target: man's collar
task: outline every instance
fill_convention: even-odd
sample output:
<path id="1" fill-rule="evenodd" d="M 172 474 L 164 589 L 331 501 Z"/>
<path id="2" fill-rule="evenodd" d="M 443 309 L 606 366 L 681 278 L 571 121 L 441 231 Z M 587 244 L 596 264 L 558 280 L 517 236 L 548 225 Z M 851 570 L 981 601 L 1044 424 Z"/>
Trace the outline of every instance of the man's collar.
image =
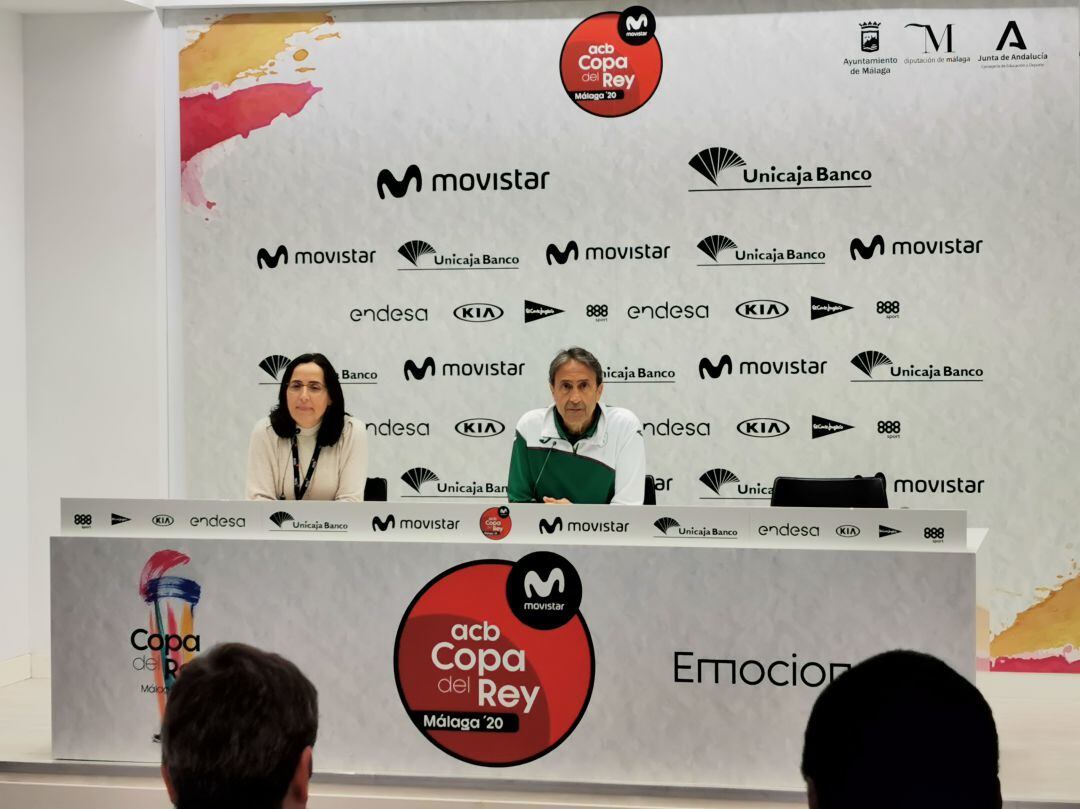
<path id="1" fill-rule="evenodd" d="M 591 439 L 599 435 L 602 439 L 601 423 L 603 418 L 603 405 L 598 403 L 591 422 L 585 433 L 573 440 L 569 436 L 562 418 L 553 404 L 549 408 L 549 416 L 545 421 L 545 427 L 542 431 L 542 435 L 553 438 L 557 437 L 572 444 L 585 439 Z"/>

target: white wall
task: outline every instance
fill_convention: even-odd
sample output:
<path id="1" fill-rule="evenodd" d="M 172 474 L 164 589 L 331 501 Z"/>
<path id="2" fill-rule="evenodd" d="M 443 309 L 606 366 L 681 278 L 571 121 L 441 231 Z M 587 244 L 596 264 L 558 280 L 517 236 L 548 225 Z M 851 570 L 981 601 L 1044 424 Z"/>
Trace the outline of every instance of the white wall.
<path id="1" fill-rule="evenodd" d="M 28 516 L 26 471 L 27 443 L 26 347 L 25 227 L 24 213 L 22 15 L 0 11 L 0 344 L 3 348 L 5 389 L 0 397 L 0 421 L 7 429 L 0 469 L 0 513 L 3 517 L 3 528 L 0 534 L 0 639 L 0 663 L 29 653 L 27 567 L 27 536 Z"/>
<path id="2" fill-rule="evenodd" d="M 154 12 L 117 15 L 27 15 L 24 20 L 27 320 L 29 373 L 30 647 L 34 656 L 49 654 L 48 537 L 58 531 L 60 496 L 164 497 L 167 493 L 166 464 L 164 274 L 161 193 L 160 21 Z"/>

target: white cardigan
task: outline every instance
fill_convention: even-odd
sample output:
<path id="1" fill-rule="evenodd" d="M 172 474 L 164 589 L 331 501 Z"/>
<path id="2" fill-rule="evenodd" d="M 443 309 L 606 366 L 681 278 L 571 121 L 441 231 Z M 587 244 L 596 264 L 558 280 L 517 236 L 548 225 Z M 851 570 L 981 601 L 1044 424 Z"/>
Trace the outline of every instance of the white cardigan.
<path id="1" fill-rule="evenodd" d="M 363 498 L 368 466 L 367 436 L 364 423 L 355 417 L 346 416 L 340 439 L 334 445 L 322 447 L 314 475 L 304 496 L 304 500 L 336 500 L 360 502 Z M 291 439 L 281 438 L 275 433 L 268 417 L 264 417 L 256 423 L 251 436 L 248 455 L 245 498 L 251 500 L 295 500 L 292 463 Z M 318 426 L 300 430 L 298 442 L 301 482 L 306 474 L 314 451 Z"/>

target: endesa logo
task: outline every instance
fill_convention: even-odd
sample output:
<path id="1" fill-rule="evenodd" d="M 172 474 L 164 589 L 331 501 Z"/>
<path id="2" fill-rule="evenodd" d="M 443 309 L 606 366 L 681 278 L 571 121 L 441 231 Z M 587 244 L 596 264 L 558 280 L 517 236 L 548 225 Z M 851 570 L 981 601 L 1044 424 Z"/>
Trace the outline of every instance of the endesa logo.
<path id="1" fill-rule="evenodd" d="M 544 170 L 538 171 L 516 168 L 464 172 L 438 172 L 433 174 L 427 191 L 434 193 L 524 191 L 547 191 L 546 183 L 552 172 Z M 412 190 L 419 193 L 424 191 L 423 171 L 417 164 L 409 164 L 400 178 L 389 168 L 381 169 L 376 178 L 376 189 L 380 199 L 386 199 L 388 195 L 399 200 Z"/>
<path id="2" fill-rule="evenodd" d="M 786 523 L 778 525 L 758 525 L 758 534 L 762 536 L 793 537 L 820 537 L 820 526 L 809 526 Z"/>
<path id="3" fill-rule="evenodd" d="M 139 597 L 148 608 L 148 626 L 134 628 L 127 637 L 130 647 L 141 654 L 132 660 L 133 670 L 153 672 L 153 681 L 140 686 L 141 693 L 156 694 L 160 713 L 164 712 L 165 696 L 172 687 L 180 670 L 201 648 L 201 638 L 195 631 L 195 609 L 201 600 L 202 588 L 194 579 L 177 575 L 173 568 L 188 565 L 192 559 L 178 550 L 160 550 L 151 555 L 142 568 L 139 580 Z"/>
<path id="4" fill-rule="evenodd" d="M 229 528 L 241 528 L 246 527 L 246 517 L 241 517 L 221 515 L 208 515 L 206 516 L 192 516 L 189 521 L 190 525 L 194 527 Z"/>
<path id="5" fill-rule="evenodd" d="M 630 305 L 627 310 L 627 317 L 632 320 L 643 319 L 656 320 L 709 319 L 709 306 L 705 304 L 675 304 L 665 301 L 659 304 L 652 304 Z"/>

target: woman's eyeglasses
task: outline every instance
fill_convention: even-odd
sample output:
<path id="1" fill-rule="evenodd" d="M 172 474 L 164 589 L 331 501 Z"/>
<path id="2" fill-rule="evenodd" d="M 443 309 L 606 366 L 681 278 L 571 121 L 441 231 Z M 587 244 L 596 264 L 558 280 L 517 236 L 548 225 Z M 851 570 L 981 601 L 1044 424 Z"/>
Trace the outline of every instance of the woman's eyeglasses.
<path id="1" fill-rule="evenodd" d="M 319 382 L 312 382 L 306 383 L 297 381 L 293 381 L 288 384 L 287 389 L 289 393 L 298 394 L 306 388 L 311 396 L 323 393 L 326 390 L 325 385 Z"/>

